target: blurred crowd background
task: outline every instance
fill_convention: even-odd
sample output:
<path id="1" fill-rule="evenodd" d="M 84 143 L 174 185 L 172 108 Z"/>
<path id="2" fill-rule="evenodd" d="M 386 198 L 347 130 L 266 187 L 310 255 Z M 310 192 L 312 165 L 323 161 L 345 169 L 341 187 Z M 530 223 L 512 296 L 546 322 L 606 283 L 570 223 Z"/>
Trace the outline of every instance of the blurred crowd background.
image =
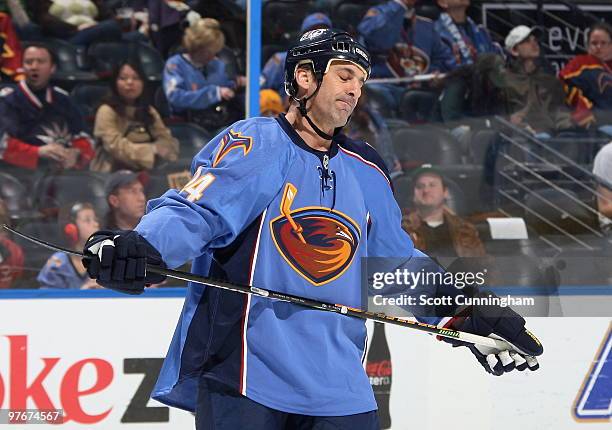
<path id="1" fill-rule="evenodd" d="M 612 269 L 600 262 L 610 255 L 609 235 L 612 228 L 612 103 L 612 6 L 604 2 L 518 1 L 510 5 L 500 1 L 452 0 L 263 0 L 260 114 L 273 117 L 283 113 L 289 103 L 283 87 L 286 49 L 303 31 L 331 27 L 345 30 L 364 43 L 373 57 L 373 72 L 345 133 L 375 147 L 386 163 L 403 216 L 403 226 L 420 249 L 435 257 L 515 257 L 513 279 L 556 283 L 612 285 Z M 213 137 L 244 115 L 246 60 L 246 2 L 239 0 L 0 0 L 0 221 L 50 242 L 80 250 L 88 236 L 98 229 L 132 229 L 144 214 L 146 200 L 188 183 L 191 158 Z M 0 288 L 96 288 L 78 259 L 49 251 L 0 230 Z"/>

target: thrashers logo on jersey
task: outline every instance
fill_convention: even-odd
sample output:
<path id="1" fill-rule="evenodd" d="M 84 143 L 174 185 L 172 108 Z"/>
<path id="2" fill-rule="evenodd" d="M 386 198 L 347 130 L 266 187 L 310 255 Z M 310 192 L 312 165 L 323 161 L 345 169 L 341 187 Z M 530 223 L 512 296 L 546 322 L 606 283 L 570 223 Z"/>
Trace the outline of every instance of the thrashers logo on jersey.
<path id="1" fill-rule="evenodd" d="M 244 156 L 248 155 L 252 147 L 252 137 L 242 135 L 240 131 L 236 132 L 230 130 L 221 140 L 219 148 L 212 165 L 212 167 L 216 167 L 225 156 L 231 151 L 235 149 L 238 150 L 242 149 Z"/>
<path id="2" fill-rule="evenodd" d="M 286 185 L 281 205 L 281 215 L 270 222 L 270 229 L 273 240 L 279 252 L 291 267 L 303 277 L 316 286 L 321 286 L 341 276 L 350 265 L 355 254 L 360 238 L 360 231 L 356 223 L 346 215 L 334 210 L 321 207 L 307 207 L 294 210 L 289 209 L 298 190 L 291 184 Z"/>

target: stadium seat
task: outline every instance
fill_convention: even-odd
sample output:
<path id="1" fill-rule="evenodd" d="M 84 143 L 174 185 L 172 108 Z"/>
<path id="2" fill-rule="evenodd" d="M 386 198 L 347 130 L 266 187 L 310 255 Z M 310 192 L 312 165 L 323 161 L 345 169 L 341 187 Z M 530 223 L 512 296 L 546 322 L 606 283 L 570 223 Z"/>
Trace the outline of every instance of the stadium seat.
<path id="1" fill-rule="evenodd" d="M 286 46 L 278 44 L 267 44 L 262 46 L 262 68 L 266 63 L 275 53 L 283 51 L 286 51 Z"/>
<path id="2" fill-rule="evenodd" d="M 335 5 L 331 18 L 334 25 L 334 27 L 342 29 L 353 35 L 357 35 L 357 27 L 370 7 L 371 7 L 381 2 L 368 0 L 358 1 L 342 1 Z"/>
<path id="3" fill-rule="evenodd" d="M 161 81 L 164 67 L 164 62 L 160 53 L 153 48 L 147 45 L 139 43 L 134 43 L 104 42 L 89 46 L 88 55 L 91 59 L 95 71 L 99 77 L 104 78 L 110 77 L 115 67 L 128 59 L 139 62 L 148 81 L 153 81 L 157 82 Z"/>
<path id="4" fill-rule="evenodd" d="M 226 68 L 225 70 L 227 75 L 230 79 L 234 79 L 238 75 L 244 75 L 244 67 L 241 66 L 239 57 L 240 55 L 225 46 L 217 55 L 217 56 L 221 61 L 225 63 Z"/>
<path id="5" fill-rule="evenodd" d="M 305 16 L 314 11 L 312 2 L 308 1 L 286 0 L 271 0 L 263 5 L 262 16 L 263 22 L 268 23 L 265 27 L 266 31 L 264 34 L 264 43 L 276 43 L 286 45 L 288 41 L 294 40 L 299 34 L 302 21 Z"/>
<path id="6" fill-rule="evenodd" d="M 82 70 L 79 66 L 79 53 L 77 47 L 63 40 L 57 39 L 45 40 L 45 44 L 52 50 L 57 60 L 56 71 L 52 79 L 61 87 L 65 89 L 69 89 L 77 83 L 87 81 L 95 81 L 97 78 L 95 74 L 89 71 Z"/>
<path id="7" fill-rule="evenodd" d="M 165 64 L 163 57 L 154 47 L 145 44 L 139 43 L 131 45 L 135 48 L 135 54 L 139 60 L 144 73 L 149 81 L 161 82 L 163 75 L 163 71 Z"/>
<path id="8" fill-rule="evenodd" d="M 405 209 L 409 209 L 413 204 L 413 186 L 412 177 L 406 174 L 395 178 L 393 181 L 395 198 L 400 208 Z M 455 214 L 462 216 L 466 214 L 467 210 L 463 191 L 453 180 L 446 178 L 445 182 L 448 188 L 449 193 L 449 197 L 447 201 L 447 205 Z"/>
<path id="9" fill-rule="evenodd" d="M 77 106 L 85 118 L 89 120 L 93 120 L 97 109 L 100 105 L 104 97 L 110 92 L 109 83 L 97 82 L 95 83 L 83 83 L 79 84 L 71 91 L 70 96 L 72 100 Z"/>
<path id="10" fill-rule="evenodd" d="M 78 201 L 91 203 L 95 208 L 99 218 L 106 212 L 107 208 L 106 198 L 104 188 L 106 176 L 98 173 L 86 171 L 66 171 L 59 174 L 45 176 L 38 181 L 34 188 L 34 195 L 35 207 L 42 212 L 50 216 L 56 216 L 60 207 L 66 206 Z"/>
<path id="11" fill-rule="evenodd" d="M 463 155 L 460 145 L 450 133 L 444 130 L 425 126 L 420 127 L 395 129 L 392 134 L 392 139 L 395 152 L 403 166 L 406 169 L 414 168 L 426 163 L 434 165 L 458 165 L 463 163 Z"/>
<path id="12" fill-rule="evenodd" d="M 179 155 L 180 159 L 191 159 L 212 137 L 210 133 L 205 129 L 194 124 L 186 123 L 178 123 L 169 125 L 170 130 L 172 134 L 179 142 L 180 148 Z"/>
<path id="13" fill-rule="evenodd" d="M 4 172 L 0 172 L 0 199 L 2 199 L 6 205 L 9 215 L 13 219 L 18 219 L 32 216 L 32 204 L 29 191 L 26 185 L 15 177 L 8 173 Z"/>
<path id="14" fill-rule="evenodd" d="M 438 19 L 441 12 L 440 8 L 435 4 L 424 2 L 418 2 L 415 7 L 417 15 L 428 18 L 434 21 Z"/>
<path id="15" fill-rule="evenodd" d="M 36 277 L 48 259 L 54 252 L 31 242 L 16 235 L 11 235 L 11 239 L 21 247 L 24 253 L 24 271 L 22 277 L 17 280 L 16 286 L 21 289 L 39 288 Z M 61 230 L 57 222 L 53 221 L 45 221 L 35 220 L 19 223 L 16 227 L 19 231 L 34 237 L 39 238 L 51 243 L 65 246 L 65 240 L 61 234 Z"/>

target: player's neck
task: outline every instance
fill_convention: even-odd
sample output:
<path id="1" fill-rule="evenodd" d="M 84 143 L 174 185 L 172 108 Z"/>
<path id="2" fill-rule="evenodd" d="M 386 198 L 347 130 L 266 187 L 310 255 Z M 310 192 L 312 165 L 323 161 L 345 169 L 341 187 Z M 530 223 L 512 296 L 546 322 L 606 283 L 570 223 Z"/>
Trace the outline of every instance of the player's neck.
<path id="1" fill-rule="evenodd" d="M 292 105 L 289 109 L 285 117 L 286 119 L 292 126 L 308 146 L 318 151 L 328 151 L 331 145 L 331 141 L 321 138 L 313 129 L 304 117 L 299 114 L 297 107 Z M 333 135 L 333 130 L 326 130 L 322 128 L 323 132 Z M 315 123 L 318 127 L 317 121 L 311 118 Z"/>

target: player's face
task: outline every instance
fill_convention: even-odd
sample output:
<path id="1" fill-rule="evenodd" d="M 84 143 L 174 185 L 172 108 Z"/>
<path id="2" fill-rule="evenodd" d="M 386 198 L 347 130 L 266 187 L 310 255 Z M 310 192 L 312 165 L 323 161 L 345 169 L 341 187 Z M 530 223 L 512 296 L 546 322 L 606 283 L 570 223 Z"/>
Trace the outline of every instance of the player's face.
<path id="1" fill-rule="evenodd" d="M 536 37 L 532 33 L 527 39 L 515 46 L 512 52 L 522 60 L 534 60 L 538 58 L 540 54 L 540 49 L 538 41 Z"/>
<path id="2" fill-rule="evenodd" d="M 344 126 L 352 113 L 361 95 L 362 87 L 365 81 L 365 73 L 358 67 L 350 62 L 342 61 L 336 61 L 331 64 L 328 72 L 325 76 L 319 92 L 314 100 L 318 113 L 321 118 L 331 122 L 331 124 L 334 128 Z"/>
<path id="3" fill-rule="evenodd" d="M 602 61 L 608 61 L 612 60 L 612 41 L 609 34 L 605 31 L 597 29 L 592 32 L 589 37 L 589 41 L 588 52 Z"/>
<path id="4" fill-rule="evenodd" d="M 95 213 L 93 209 L 86 208 L 78 212 L 75 221 L 75 223 L 78 229 L 80 242 L 84 243 L 92 234 L 99 230 L 100 226 Z"/>
<path id="5" fill-rule="evenodd" d="M 441 207 L 448 196 L 448 192 L 443 183 L 442 179 L 438 176 L 434 174 L 422 174 L 417 180 L 414 187 L 414 194 L 413 201 L 417 207 L 428 208 L 437 208 Z"/>
<path id="6" fill-rule="evenodd" d="M 116 211 L 122 214 L 125 218 L 136 219 L 140 219 L 144 214 L 146 202 L 143 185 L 139 181 L 135 181 L 118 189 L 115 194 L 116 198 L 113 205 Z"/>
<path id="7" fill-rule="evenodd" d="M 49 53 L 46 49 L 35 47 L 28 47 L 23 54 L 23 67 L 25 72 L 27 85 L 35 90 L 43 88 L 47 86 L 51 77 L 55 70 L 55 66 Z"/>
<path id="8" fill-rule="evenodd" d="M 144 85 L 142 79 L 134 69 L 128 65 L 124 65 L 121 69 L 117 77 L 116 85 L 119 96 L 128 104 L 134 103 L 142 94 Z"/>

